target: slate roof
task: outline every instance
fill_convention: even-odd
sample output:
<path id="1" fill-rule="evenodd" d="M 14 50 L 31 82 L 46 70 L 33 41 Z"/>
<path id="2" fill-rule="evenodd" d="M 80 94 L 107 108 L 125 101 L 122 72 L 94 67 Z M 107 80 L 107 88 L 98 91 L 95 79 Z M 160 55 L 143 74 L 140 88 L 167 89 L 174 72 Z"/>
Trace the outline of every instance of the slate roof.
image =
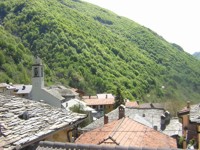
<path id="1" fill-rule="evenodd" d="M 33 142 L 39 141 L 43 139 L 47 136 L 65 128 L 69 127 L 74 124 L 81 122 L 87 116 L 83 114 L 72 113 L 63 109 L 53 107 L 47 104 L 42 103 L 18 97 L 10 96 L 6 96 L 0 95 L 0 122 L 6 129 L 1 130 L 7 137 L 0 136 L 0 147 L 3 147 L 5 149 L 12 149 L 16 147 L 22 147 L 28 145 Z"/>
<path id="2" fill-rule="evenodd" d="M 97 98 L 100 99 L 104 99 L 109 98 L 110 99 L 114 99 L 114 96 L 111 94 L 104 93 L 102 94 L 97 94 Z"/>
<path id="3" fill-rule="evenodd" d="M 76 150 L 178 150 L 174 148 L 169 148 L 165 149 L 161 148 L 140 148 L 132 146 L 128 147 L 120 146 L 112 146 L 102 145 L 86 144 L 81 144 L 67 143 L 55 142 L 45 141 L 41 141 L 39 144 L 39 145 L 36 150 L 73 150 L 71 149 Z"/>
<path id="4" fill-rule="evenodd" d="M 10 85 L 6 83 L 0 83 L 0 88 L 5 88 Z"/>
<path id="5" fill-rule="evenodd" d="M 155 126 L 157 126 L 157 130 L 171 136 L 172 135 L 177 135 L 178 132 L 179 136 L 183 135 L 182 134 L 182 124 L 178 122 L 178 119 L 172 119 L 175 121 L 170 121 L 169 126 L 168 124 L 165 130 L 171 131 L 169 132 L 165 132 L 160 129 L 161 120 L 161 116 L 164 112 L 164 110 L 163 109 L 147 108 L 130 108 L 126 107 L 125 110 L 125 116 L 137 121 L 143 124 L 152 128 Z M 88 131 L 92 130 L 96 128 L 102 127 L 104 124 L 104 117 L 101 117 L 82 129 L 84 131 Z M 118 119 L 119 117 L 119 111 L 117 107 L 116 109 L 112 111 L 107 114 L 108 118 L 108 122 L 110 122 Z M 174 122 L 176 122 L 176 125 L 173 125 Z"/>
<path id="6" fill-rule="evenodd" d="M 98 112 L 94 109 L 86 105 L 86 103 L 80 100 L 76 99 L 71 99 L 67 101 L 63 103 L 62 102 L 63 107 L 67 109 L 67 110 L 71 110 L 69 108 L 75 105 L 78 105 L 83 108 L 84 111 L 90 111 L 94 113 L 96 113 Z"/>
<path id="7" fill-rule="evenodd" d="M 190 121 L 194 123 L 200 123 L 200 102 L 199 104 L 193 105 L 190 106 Z"/>
<path id="8" fill-rule="evenodd" d="M 166 106 L 162 103 L 144 103 L 139 105 L 141 109 L 142 108 L 153 108 L 164 109 L 165 107 Z"/>
<path id="9" fill-rule="evenodd" d="M 30 93 L 32 89 L 32 85 L 14 85 L 15 89 L 19 91 L 16 92 L 16 94 L 29 94 Z"/>
<path id="10" fill-rule="evenodd" d="M 62 96 L 73 95 L 78 96 L 78 92 L 77 94 L 73 89 L 67 88 L 65 86 L 59 85 L 55 85 L 48 88 L 53 89 L 59 92 Z"/>
<path id="11" fill-rule="evenodd" d="M 102 127 L 98 128 L 82 134 L 75 142 L 75 143 L 84 144 L 90 144 L 105 145 L 116 146 L 114 145 L 127 146 L 143 147 L 156 148 L 177 148 L 176 140 L 170 137 L 151 128 L 133 120 L 127 117 L 124 117 L 124 118 L 110 122 L 110 123 L 106 124 Z"/>
<path id="12" fill-rule="evenodd" d="M 65 99 L 66 98 L 62 97 L 62 95 L 56 90 L 53 88 L 45 87 L 41 89 L 55 97 L 59 100 L 61 101 Z"/>

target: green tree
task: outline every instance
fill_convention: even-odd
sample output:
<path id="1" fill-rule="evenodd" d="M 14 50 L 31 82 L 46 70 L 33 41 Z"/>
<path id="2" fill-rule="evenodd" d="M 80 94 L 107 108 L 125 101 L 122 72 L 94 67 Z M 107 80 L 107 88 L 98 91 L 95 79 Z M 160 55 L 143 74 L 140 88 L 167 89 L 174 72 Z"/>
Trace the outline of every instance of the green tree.
<path id="1" fill-rule="evenodd" d="M 122 94 L 121 89 L 118 87 L 117 86 L 116 94 L 114 107 L 116 108 L 122 104 L 124 105 L 125 104 L 123 95 Z"/>
<path id="2" fill-rule="evenodd" d="M 91 119 L 90 120 L 88 113 L 89 115 L 89 113 L 83 110 L 83 106 L 79 104 L 75 104 L 77 105 L 73 105 L 72 107 L 68 108 L 73 112 L 84 114 L 88 115 L 87 116 L 87 117 L 81 124 L 80 122 L 80 127 L 84 127 L 90 123 L 92 122 L 90 121 Z"/>

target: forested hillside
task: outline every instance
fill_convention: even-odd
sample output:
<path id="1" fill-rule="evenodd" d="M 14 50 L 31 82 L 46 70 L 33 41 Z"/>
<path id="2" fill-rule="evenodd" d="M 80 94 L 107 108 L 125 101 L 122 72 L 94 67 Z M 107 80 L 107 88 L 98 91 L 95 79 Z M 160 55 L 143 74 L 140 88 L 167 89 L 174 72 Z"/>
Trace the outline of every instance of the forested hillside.
<path id="1" fill-rule="evenodd" d="M 198 100 L 200 97 L 200 62 L 190 55 L 182 50 L 180 46 L 168 42 L 151 30 L 136 23 L 126 18 L 118 16 L 112 12 L 78 0 L 8 0 L 0 0 L 0 22 L 1 26 L 0 57 L 3 58 L 0 62 L 0 71 L 3 76 L 0 80 L 2 82 L 8 80 L 11 82 L 19 82 L 30 83 L 30 75 L 32 56 L 39 56 L 45 64 L 45 77 L 46 83 L 51 84 L 59 83 L 82 89 L 88 94 L 94 94 L 102 92 L 115 92 L 117 87 L 121 88 L 125 97 L 132 99 L 138 99 L 142 101 L 180 100 Z"/>

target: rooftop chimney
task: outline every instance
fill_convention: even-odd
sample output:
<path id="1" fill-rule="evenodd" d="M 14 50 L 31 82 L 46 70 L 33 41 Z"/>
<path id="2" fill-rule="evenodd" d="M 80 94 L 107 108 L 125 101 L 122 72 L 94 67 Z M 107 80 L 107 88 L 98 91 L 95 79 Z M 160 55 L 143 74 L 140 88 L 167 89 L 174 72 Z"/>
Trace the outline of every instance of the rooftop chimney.
<path id="1" fill-rule="evenodd" d="M 107 124 L 108 122 L 108 116 L 106 115 L 104 115 L 104 124 Z"/>
<path id="2" fill-rule="evenodd" d="M 161 130 L 163 131 L 166 127 L 166 121 L 165 123 L 166 119 L 165 121 L 166 116 L 163 114 L 161 116 Z"/>
<path id="3" fill-rule="evenodd" d="M 157 131 L 158 129 L 157 125 L 155 125 L 154 124 L 153 129 Z"/>
<path id="4" fill-rule="evenodd" d="M 190 109 L 190 101 L 187 101 L 187 109 Z"/>
<path id="5" fill-rule="evenodd" d="M 125 106 L 124 105 L 120 105 L 119 108 L 119 119 L 123 118 L 124 116 L 125 118 Z"/>
<path id="6" fill-rule="evenodd" d="M 25 90 L 26 86 L 25 88 L 25 85 L 23 85 L 22 90 Z"/>
<path id="7" fill-rule="evenodd" d="M 151 108 L 155 108 L 154 107 L 153 103 L 150 103 Z"/>

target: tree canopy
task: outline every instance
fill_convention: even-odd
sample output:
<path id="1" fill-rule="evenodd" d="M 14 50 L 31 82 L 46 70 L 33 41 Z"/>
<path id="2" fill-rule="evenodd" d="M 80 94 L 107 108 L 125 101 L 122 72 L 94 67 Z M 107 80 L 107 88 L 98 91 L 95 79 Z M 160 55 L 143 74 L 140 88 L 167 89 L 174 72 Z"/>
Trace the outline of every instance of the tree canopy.
<path id="1" fill-rule="evenodd" d="M 32 59 L 33 56 L 39 56 L 45 64 L 45 83 L 50 84 L 60 83 L 64 85 L 78 88 L 84 91 L 89 95 L 105 92 L 110 92 L 115 93 L 115 88 L 120 87 L 123 95 L 132 100 L 140 99 L 142 101 L 150 101 L 154 102 L 172 99 L 190 100 L 193 101 L 200 99 L 200 62 L 188 53 L 184 52 L 180 46 L 168 42 L 156 33 L 150 29 L 142 26 L 126 18 L 117 15 L 109 11 L 82 1 L 60 0 L 39 0 L 35 1 L 31 0 L 8 0 L 10 1 L 0 0 L 0 68 L 1 82 L 9 81 L 15 83 L 30 83 L 30 74 Z"/>

